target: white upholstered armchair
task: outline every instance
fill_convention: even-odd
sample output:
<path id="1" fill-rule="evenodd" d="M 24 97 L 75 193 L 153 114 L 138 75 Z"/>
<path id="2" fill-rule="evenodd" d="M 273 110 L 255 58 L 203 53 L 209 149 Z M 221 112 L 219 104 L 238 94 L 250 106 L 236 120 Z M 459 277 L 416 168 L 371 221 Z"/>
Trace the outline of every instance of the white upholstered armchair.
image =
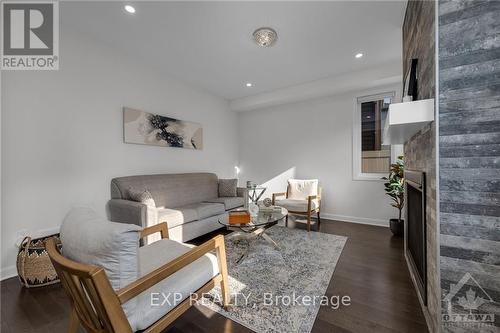
<path id="1" fill-rule="evenodd" d="M 306 180 L 290 179 L 288 181 L 287 191 L 282 193 L 274 193 L 272 196 L 273 205 L 277 205 L 286 208 L 290 214 L 305 216 L 307 220 L 307 230 L 310 231 L 311 220 L 312 214 L 317 214 L 318 230 L 320 225 L 321 188 L 317 179 Z M 288 220 L 288 215 L 286 219 Z"/>

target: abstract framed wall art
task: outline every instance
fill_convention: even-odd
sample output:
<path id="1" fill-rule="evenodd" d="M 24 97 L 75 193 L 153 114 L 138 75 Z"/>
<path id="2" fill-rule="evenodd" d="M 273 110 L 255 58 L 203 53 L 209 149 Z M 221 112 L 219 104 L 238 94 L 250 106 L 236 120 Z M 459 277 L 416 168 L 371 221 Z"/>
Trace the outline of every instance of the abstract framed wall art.
<path id="1" fill-rule="evenodd" d="M 203 148 L 203 133 L 201 124 L 177 119 L 161 115 L 154 114 L 143 111 L 130 108 L 124 106 L 123 113 L 124 143 L 151 145 L 169 147 L 184 148 L 200 150 Z"/>

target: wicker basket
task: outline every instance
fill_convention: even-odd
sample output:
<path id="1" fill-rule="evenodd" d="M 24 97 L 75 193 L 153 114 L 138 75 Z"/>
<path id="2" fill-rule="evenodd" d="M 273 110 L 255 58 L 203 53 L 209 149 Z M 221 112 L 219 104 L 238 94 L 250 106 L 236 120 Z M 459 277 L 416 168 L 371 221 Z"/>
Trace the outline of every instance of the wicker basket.
<path id="1" fill-rule="evenodd" d="M 31 237 L 25 237 L 21 243 L 17 257 L 17 270 L 21 282 L 26 288 L 39 287 L 57 283 L 60 281 L 45 248 L 45 240 L 52 237 L 56 238 L 60 248 L 61 246 L 59 235 L 52 235 L 46 237 L 34 239 L 32 241 Z"/>

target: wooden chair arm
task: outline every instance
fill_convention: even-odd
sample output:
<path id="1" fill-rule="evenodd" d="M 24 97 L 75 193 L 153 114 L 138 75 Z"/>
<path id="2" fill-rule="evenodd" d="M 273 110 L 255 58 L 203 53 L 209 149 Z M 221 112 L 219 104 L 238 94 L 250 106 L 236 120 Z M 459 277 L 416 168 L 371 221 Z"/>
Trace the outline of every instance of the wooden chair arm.
<path id="1" fill-rule="evenodd" d="M 168 230 L 168 226 L 166 222 L 161 223 L 157 224 L 156 225 L 144 228 L 141 232 L 140 239 L 141 237 L 141 239 L 157 232 L 160 232 L 161 234 L 162 239 L 168 239 L 169 237 Z"/>
<path id="2" fill-rule="evenodd" d="M 218 235 L 199 246 L 180 256 L 151 272 L 128 285 L 118 291 L 117 296 L 122 304 L 146 290 L 150 288 L 179 270 L 193 262 L 207 253 L 213 250 L 223 251 L 225 255 L 224 238 L 222 235 Z M 218 267 L 221 271 L 226 267 Z M 224 260 L 224 265 L 226 264 Z"/>
<path id="3" fill-rule="evenodd" d="M 275 202 L 276 197 L 285 196 L 286 196 L 287 193 L 285 192 L 281 192 L 277 193 L 273 193 L 272 196 L 272 203 L 274 206 Z"/>
<path id="4" fill-rule="evenodd" d="M 319 202 L 321 200 L 321 196 L 319 195 L 311 195 L 309 196 L 308 197 L 308 212 L 309 212 L 313 209 L 312 202 L 313 200 L 318 199 Z"/>

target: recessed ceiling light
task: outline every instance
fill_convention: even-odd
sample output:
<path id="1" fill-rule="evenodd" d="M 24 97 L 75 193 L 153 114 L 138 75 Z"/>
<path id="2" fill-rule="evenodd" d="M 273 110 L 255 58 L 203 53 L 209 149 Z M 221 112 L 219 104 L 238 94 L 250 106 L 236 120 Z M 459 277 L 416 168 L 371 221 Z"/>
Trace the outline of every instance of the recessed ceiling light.
<path id="1" fill-rule="evenodd" d="M 357 53 L 355 56 L 355 58 L 359 58 L 358 59 L 362 57 L 363 57 L 363 53 Z"/>
<path id="2" fill-rule="evenodd" d="M 246 83 L 246 87 L 251 87 L 254 85 L 251 83 Z"/>
<path id="3" fill-rule="evenodd" d="M 132 13 L 132 14 L 136 12 L 136 10 L 133 6 L 129 5 L 125 5 L 124 9 L 125 7 L 125 9 L 128 13 Z"/>
<path id="4" fill-rule="evenodd" d="M 254 41 L 260 46 L 265 47 L 269 47 L 274 45 L 277 39 L 278 38 L 277 33 L 274 29 L 267 27 L 261 27 L 254 31 L 253 34 Z"/>

